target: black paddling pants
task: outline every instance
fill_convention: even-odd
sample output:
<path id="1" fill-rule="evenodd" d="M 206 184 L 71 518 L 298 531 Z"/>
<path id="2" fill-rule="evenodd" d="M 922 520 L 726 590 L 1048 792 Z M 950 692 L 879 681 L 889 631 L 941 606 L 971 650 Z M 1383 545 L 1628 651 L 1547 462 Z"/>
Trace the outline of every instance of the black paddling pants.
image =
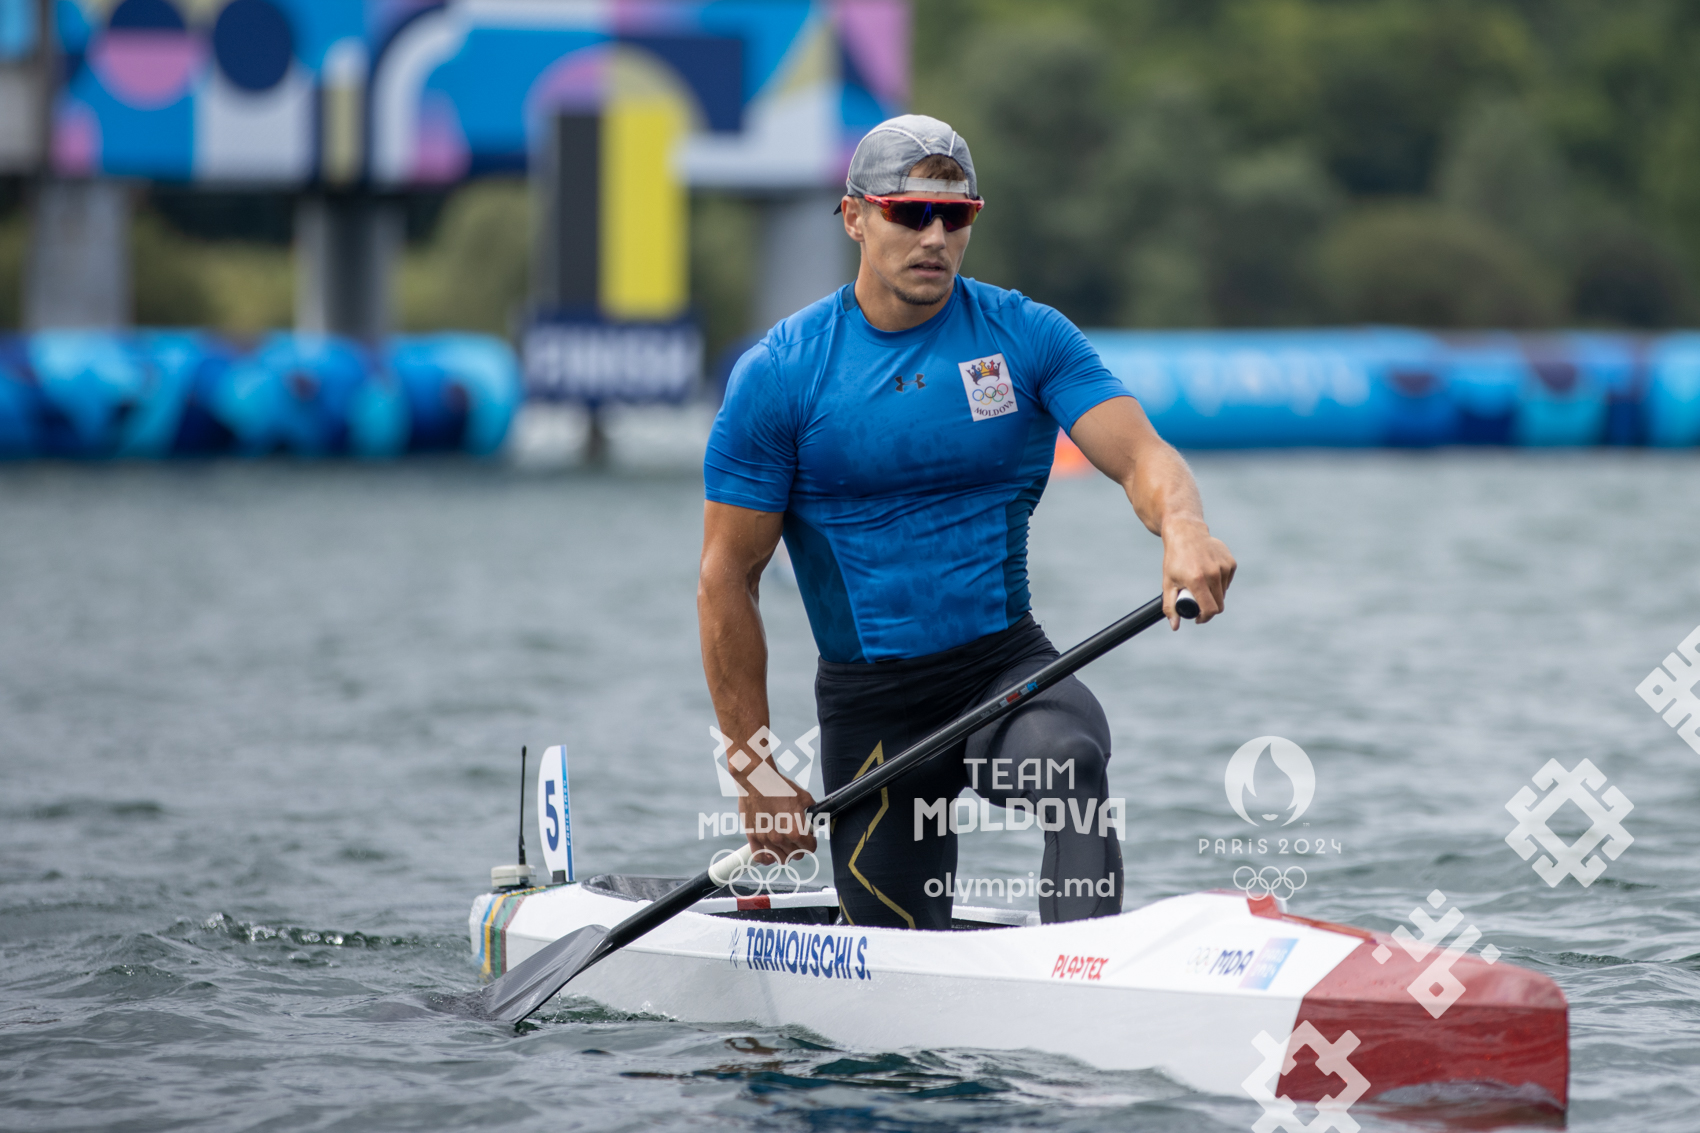
<path id="1" fill-rule="evenodd" d="M 977 778 L 976 794 L 1019 818 L 1026 808 L 1005 806 L 1013 799 L 1025 799 L 1045 837 L 1041 876 L 1034 887 L 1044 923 L 1114 915 L 1122 906 L 1122 862 L 1117 833 L 1103 821 L 1111 738 L 1103 710 L 1087 687 L 1071 676 L 844 812 L 833 816 L 831 843 L 836 885 L 844 913 L 853 924 L 948 930 L 956 880 L 957 838 L 949 815 L 954 807 L 965 827 L 970 803 L 997 822 L 999 815 L 973 799 L 952 803 Z M 816 686 L 825 788 L 835 790 L 1058 657 L 1057 651 L 1029 614 L 1009 629 L 934 655 L 876 663 L 819 663 Z M 1003 903 L 983 896 L 963 903 Z"/>

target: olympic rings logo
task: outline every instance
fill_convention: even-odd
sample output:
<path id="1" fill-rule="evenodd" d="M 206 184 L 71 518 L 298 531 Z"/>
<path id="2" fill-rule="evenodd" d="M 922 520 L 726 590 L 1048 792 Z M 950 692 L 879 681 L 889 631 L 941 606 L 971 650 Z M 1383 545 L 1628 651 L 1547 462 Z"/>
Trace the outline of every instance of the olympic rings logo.
<path id="1" fill-rule="evenodd" d="M 1234 872 L 1234 885 L 1245 892 L 1248 897 L 1259 898 L 1270 896 L 1283 900 L 1289 899 L 1306 884 L 1308 876 L 1303 867 L 1293 866 L 1283 870 L 1268 865 L 1259 870 L 1249 866 L 1242 866 Z M 1295 872 L 1299 875 L 1296 881 L 1291 877 Z"/>
<path id="2" fill-rule="evenodd" d="M 751 861 L 735 869 L 726 885 L 736 896 L 745 898 L 780 892 L 794 892 L 813 881 L 820 873 L 820 861 L 814 853 L 804 850 L 795 850 L 782 861 L 774 850 L 757 850 Z M 732 849 L 722 849 L 715 854 L 711 862 L 711 869 L 727 857 L 737 853 Z"/>
<path id="3" fill-rule="evenodd" d="M 995 386 L 982 389 L 978 387 L 972 391 L 972 397 L 975 402 L 992 403 L 1002 402 L 1010 393 L 1010 386 L 1006 383 L 1000 383 Z"/>

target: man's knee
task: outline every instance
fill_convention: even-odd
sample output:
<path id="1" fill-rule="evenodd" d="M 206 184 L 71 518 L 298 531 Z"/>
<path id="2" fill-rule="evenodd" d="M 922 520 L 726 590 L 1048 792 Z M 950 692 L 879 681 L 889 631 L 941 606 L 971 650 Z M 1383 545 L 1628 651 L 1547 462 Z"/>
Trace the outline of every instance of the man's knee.
<path id="1" fill-rule="evenodd" d="M 1041 794 L 1052 796 L 1068 794 L 1083 797 L 1095 797 L 1103 793 L 1109 756 L 1108 750 L 1089 735 L 1076 731 L 1062 737 L 1053 737 L 1043 760 Z"/>

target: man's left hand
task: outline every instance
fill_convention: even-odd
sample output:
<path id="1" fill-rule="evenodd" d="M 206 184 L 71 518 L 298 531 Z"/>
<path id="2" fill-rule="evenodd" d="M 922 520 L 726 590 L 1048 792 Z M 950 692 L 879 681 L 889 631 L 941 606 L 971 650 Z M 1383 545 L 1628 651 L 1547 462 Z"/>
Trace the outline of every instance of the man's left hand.
<path id="1" fill-rule="evenodd" d="M 1199 604 L 1198 623 L 1205 623 L 1224 609 L 1226 592 L 1233 579 L 1238 564 L 1224 543 L 1210 534 L 1208 527 L 1201 518 L 1172 517 L 1164 523 L 1163 590 L 1164 612 L 1173 629 L 1178 629 L 1181 620 L 1174 607 L 1178 591 L 1185 587 Z"/>

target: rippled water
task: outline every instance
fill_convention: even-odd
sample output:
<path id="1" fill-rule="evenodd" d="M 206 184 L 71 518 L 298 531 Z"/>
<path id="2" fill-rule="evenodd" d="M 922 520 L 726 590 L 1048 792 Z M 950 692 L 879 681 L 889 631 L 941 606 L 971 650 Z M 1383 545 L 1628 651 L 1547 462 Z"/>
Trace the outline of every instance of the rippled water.
<path id="1" fill-rule="evenodd" d="M 522 1034 L 429 1011 L 426 996 L 474 987 L 464 919 L 492 864 L 512 859 L 519 745 L 571 744 L 578 858 L 584 871 L 686 872 L 726 841 L 698 841 L 696 814 L 717 807 L 693 617 L 701 487 L 686 442 L 677 454 L 609 474 L 544 474 L 470 465 L 13 468 L 0 471 L 0 1126 L 10 1129 L 323 1128 L 1248 1129 L 1260 1112 L 1250 1100 L 1196 1096 L 1152 1074 L 1109 1073 L 1033 1052 L 831 1050 L 806 1033 L 623 1017 L 569 1002 Z M 1572 1001 L 1573 1129 L 1690 1130 L 1700 1105 L 1700 759 L 1636 696 L 1635 686 L 1700 620 L 1700 467 L 1691 456 L 1446 454 L 1229 455 L 1196 461 L 1213 522 L 1243 562 L 1228 617 L 1204 628 L 1144 636 L 1087 670 L 1115 730 L 1114 792 L 1130 797 L 1130 902 L 1223 885 L 1247 858 L 1198 852 L 1198 840 L 1246 831 L 1223 797 L 1226 758 L 1249 737 L 1277 733 L 1303 745 L 1318 768 L 1310 825 L 1342 850 L 1312 861 L 1293 911 L 1389 930 L 1437 887 L 1512 961 L 1553 975 Z M 1068 645 L 1155 593 L 1156 543 L 1137 530 L 1112 484 L 1091 480 L 1055 483 L 1035 520 L 1033 567 L 1037 611 L 1058 644 Z M 1632 802 L 1632 845 L 1592 887 L 1548 887 L 1505 845 L 1506 803 L 1546 760 L 1591 759 Z M 796 592 L 775 576 L 766 585 L 778 733 L 789 739 L 812 724 L 812 651 Z M 1024 876 L 1038 858 L 1034 833 L 965 836 L 963 875 Z M 1470 1114 L 1357 1106 L 1368 1129 L 1467 1127 Z"/>

